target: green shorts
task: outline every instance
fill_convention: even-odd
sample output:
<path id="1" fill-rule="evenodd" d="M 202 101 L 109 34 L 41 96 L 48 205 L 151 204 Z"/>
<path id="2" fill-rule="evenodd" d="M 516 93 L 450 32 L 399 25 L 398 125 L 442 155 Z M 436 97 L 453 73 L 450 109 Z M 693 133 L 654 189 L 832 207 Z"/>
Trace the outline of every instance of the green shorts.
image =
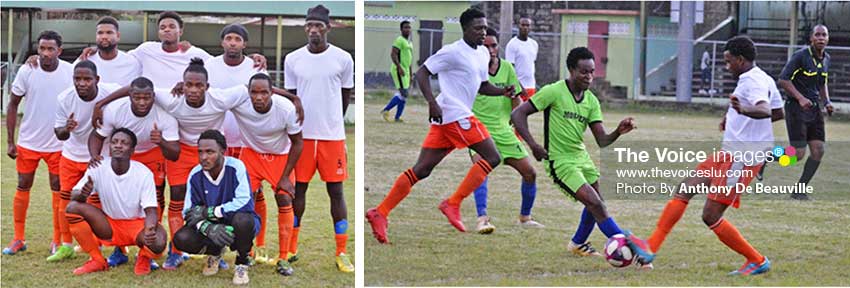
<path id="1" fill-rule="evenodd" d="M 585 157 L 580 157 L 569 159 L 545 160 L 546 170 L 555 183 L 563 193 L 575 199 L 575 194 L 582 185 L 586 184 L 590 185 L 598 181 L 600 174 L 590 157 L 585 153 Z"/>
<path id="2" fill-rule="evenodd" d="M 500 154 L 502 162 L 506 159 L 511 158 L 519 160 L 528 157 L 528 154 L 522 142 L 519 140 L 510 127 L 506 128 L 500 128 L 492 129 L 485 124 L 491 137 L 496 145 L 497 150 Z M 474 151 L 470 150 L 470 155 L 474 155 Z"/>

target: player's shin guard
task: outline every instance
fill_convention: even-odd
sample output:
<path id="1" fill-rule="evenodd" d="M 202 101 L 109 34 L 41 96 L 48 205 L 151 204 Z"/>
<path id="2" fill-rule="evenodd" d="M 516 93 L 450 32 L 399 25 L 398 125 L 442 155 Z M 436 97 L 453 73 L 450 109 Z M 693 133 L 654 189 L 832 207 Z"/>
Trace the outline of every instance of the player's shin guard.
<path id="1" fill-rule="evenodd" d="M 278 225 L 279 247 L 279 255 L 278 259 L 288 259 L 288 255 L 287 255 L 290 251 L 290 243 L 293 232 L 294 218 L 294 214 L 293 209 L 291 204 L 286 206 L 280 207 L 278 209 Z"/>
<path id="2" fill-rule="evenodd" d="M 170 233 L 173 239 L 176 232 L 184 225 L 184 221 L 183 217 L 182 212 L 184 205 L 184 201 L 179 201 L 171 200 L 168 209 L 168 221 Z M 179 251 L 171 244 L 171 253 L 178 253 Z"/>
<path id="3" fill-rule="evenodd" d="M 346 246 L 348 238 L 347 232 L 348 224 L 347 219 L 343 219 L 338 221 L 334 224 L 335 237 L 336 245 L 336 257 L 342 253 L 346 253 Z"/>
<path id="4" fill-rule="evenodd" d="M 523 181 L 521 185 L 521 194 L 522 198 L 521 205 L 520 215 L 527 216 L 531 215 L 531 210 L 533 206 L 536 196 L 537 189 L 536 182 L 526 183 L 528 182 Z"/>
<path id="5" fill-rule="evenodd" d="M 376 207 L 378 212 L 386 218 L 391 211 L 391 210 L 409 194 L 413 185 L 415 185 L 419 180 L 415 174 L 414 174 L 412 169 L 408 169 L 398 176 L 390 191 L 380 204 Z"/>
<path id="6" fill-rule="evenodd" d="M 289 253 L 293 254 L 293 255 L 297 254 L 298 234 L 299 236 L 300 226 L 300 219 L 296 216 L 293 215 L 293 227 L 290 239 L 289 246 Z"/>
<path id="7" fill-rule="evenodd" d="M 262 192 L 255 194 L 255 211 L 260 218 L 260 229 L 256 237 L 256 246 L 261 247 L 265 247 L 265 238 L 267 223 L 267 208 L 265 199 Z"/>
<path id="8" fill-rule="evenodd" d="M 70 213 L 65 213 L 66 220 L 69 224 L 69 228 L 72 235 L 76 239 L 83 251 L 90 255 L 92 259 L 105 265 L 106 261 L 101 253 L 99 246 L 99 242 L 92 231 L 90 226 L 81 215 Z"/>
<path id="9" fill-rule="evenodd" d="M 475 190 L 473 194 L 475 199 L 477 212 L 479 217 L 487 215 L 487 208 L 488 180 L 486 177 L 483 183 L 477 188 Z"/>
<path id="10" fill-rule="evenodd" d="M 57 244 L 57 245 L 61 243 L 61 236 L 59 216 L 60 216 L 59 210 L 60 204 L 60 200 L 61 200 L 59 191 L 52 191 L 51 196 L 52 194 L 52 201 L 53 227 L 53 243 Z"/>
<path id="11" fill-rule="evenodd" d="M 610 217 L 601 222 L 598 222 L 598 225 L 601 231 L 605 234 L 607 238 L 609 238 L 617 234 L 623 234 L 622 230 L 619 227 L 613 219 L 613 218 Z"/>
<path id="12" fill-rule="evenodd" d="M 581 215 L 579 225 L 571 241 L 576 244 L 584 244 L 593 230 L 596 222 L 591 213 L 585 208 L 584 208 Z"/>
<path id="13" fill-rule="evenodd" d="M 491 165 L 486 161 L 482 159 L 473 164 L 467 174 L 454 193 L 448 198 L 447 203 L 452 206 L 459 207 L 464 198 L 468 197 L 485 179 L 492 170 Z"/>
<path id="14" fill-rule="evenodd" d="M 755 248 L 751 246 L 745 238 L 741 234 L 734 225 L 722 218 L 717 222 L 709 227 L 725 245 L 746 258 L 748 262 L 757 263 L 762 263 L 764 260 L 764 256 L 758 252 Z"/>
<path id="15" fill-rule="evenodd" d="M 60 200 L 58 209 L 59 215 L 60 232 L 62 244 L 71 245 L 73 242 L 72 233 L 71 233 L 65 210 L 70 202 L 71 193 L 66 191 L 60 191 Z"/>
<path id="16" fill-rule="evenodd" d="M 13 201 L 13 210 L 14 232 L 14 240 L 25 240 L 25 233 L 26 217 L 29 204 L 30 192 L 22 190 L 16 190 Z"/>
<path id="17" fill-rule="evenodd" d="M 669 200 L 662 212 L 662 213 L 658 220 L 656 228 L 648 239 L 646 240 L 653 252 L 657 252 L 660 248 L 667 235 L 669 234 L 674 226 L 681 218 L 687 207 L 688 201 L 678 198 L 674 198 Z"/>

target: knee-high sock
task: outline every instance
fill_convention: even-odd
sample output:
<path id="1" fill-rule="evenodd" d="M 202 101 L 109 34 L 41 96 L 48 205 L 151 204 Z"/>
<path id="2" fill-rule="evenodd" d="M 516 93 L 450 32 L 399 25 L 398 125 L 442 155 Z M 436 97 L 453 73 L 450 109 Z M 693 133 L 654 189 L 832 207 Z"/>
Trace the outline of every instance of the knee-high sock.
<path id="1" fill-rule="evenodd" d="M 725 245 L 746 258 L 748 262 L 760 263 L 764 260 L 764 256 L 761 254 L 753 247 L 747 241 L 736 228 L 736 227 L 726 220 L 721 218 L 718 222 L 710 226 L 710 228 Z"/>
<path id="2" fill-rule="evenodd" d="M 176 232 L 184 225 L 184 221 L 182 213 L 184 206 L 184 201 L 179 201 L 171 200 L 169 204 L 168 210 L 168 221 L 170 233 L 173 239 Z M 171 253 L 179 253 L 179 251 L 171 244 Z"/>
<path id="3" fill-rule="evenodd" d="M 156 191 L 158 207 L 157 212 L 157 222 L 161 224 L 163 214 L 165 210 L 164 186 L 157 186 Z"/>
<path id="4" fill-rule="evenodd" d="M 61 234 L 59 216 L 60 216 L 59 212 L 60 202 L 60 191 L 52 191 L 51 196 L 52 194 L 52 210 L 53 218 L 52 216 L 53 224 L 53 238 L 52 243 L 59 244 L 61 243 Z"/>
<path id="5" fill-rule="evenodd" d="M 103 263 L 107 263 L 100 251 L 99 246 L 99 242 L 92 231 L 90 226 L 81 215 L 70 213 L 66 213 L 66 220 L 69 224 L 71 233 L 77 241 L 82 249 L 91 256 L 93 260 Z"/>
<path id="6" fill-rule="evenodd" d="M 60 201 L 58 209 L 59 215 L 60 232 L 61 236 L 62 244 L 69 245 L 73 244 L 73 240 L 68 221 L 66 218 L 66 214 L 65 210 L 70 202 L 70 198 L 71 192 L 61 191 L 60 194 Z"/>
<path id="7" fill-rule="evenodd" d="M 26 217 L 29 204 L 30 191 L 16 190 L 13 201 L 13 210 L 14 232 L 14 240 L 25 240 Z"/>
<path id="8" fill-rule="evenodd" d="M 265 247 L 265 238 L 267 223 L 267 208 L 265 199 L 262 192 L 256 194 L 255 201 L 255 211 L 260 218 L 260 229 L 256 237 L 256 246 L 261 247 Z"/>
<path id="9" fill-rule="evenodd" d="M 383 110 L 384 111 L 388 111 L 392 109 L 394 107 L 398 105 L 401 101 L 398 95 L 394 95 L 394 96 L 388 103 Z"/>
<path id="10" fill-rule="evenodd" d="M 655 229 L 649 238 L 647 238 L 647 242 L 650 248 L 653 252 L 657 252 L 660 248 L 667 235 L 669 234 L 674 226 L 681 218 L 687 207 L 688 201 L 682 199 L 674 198 L 669 200 L 662 212 L 661 216 L 659 218 Z"/>
<path id="11" fill-rule="evenodd" d="M 292 255 L 297 254 L 298 234 L 299 236 L 300 228 L 300 220 L 296 215 L 295 217 L 293 213 L 293 227 L 290 239 L 289 246 L 289 253 L 294 254 Z"/>
<path id="12" fill-rule="evenodd" d="M 336 254 L 337 256 L 342 253 L 346 253 L 346 248 L 348 236 L 347 233 L 348 223 L 346 219 L 341 219 L 343 220 L 337 221 L 334 225 L 335 236 L 336 246 Z"/>
<path id="13" fill-rule="evenodd" d="M 377 207 L 377 212 L 386 217 L 388 216 L 392 209 L 410 193 L 412 186 L 416 184 L 418 180 L 412 169 L 408 169 L 398 176 L 395 182 L 387 195 Z"/>
<path id="14" fill-rule="evenodd" d="M 521 206 L 520 215 L 527 216 L 531 215 L 531 210 L 533 206 L 536 196 L 537 189 L 536 186 L 536 182 L 532 182 L 528 183 L 523 181 L 521 185 L 521 191 L 522 199 Z"/>
<path id="15" fill-rule="evenodd" d="M 88 203 L 102 210 L 102 204 L 99 197 L 99 194 L 92 194 L 91 196 L 87 198 L 87 203 Z"/>
<path id="16" fill-rule="evenodd" d="M 582 244 L 586 242 L 589 236 L 592 232 L 596 224 L 596 222 L 591 213 L 585 207 L 581 214 L 580 221 L 579 225 L 571 241 L 577 244 Z"/>
<path id="17" fill-rule="evenodd" d="M 402 100 L 396 105 L 398 106 L 397 109 L 395 116 L 395 120 L 399 120 L 401 116 L 402 115 L 406 104 L 406 100 Z"/>
<path id="18" fill-rule="evenodd" d="M 488 189 L 488 180 L 486 177 L 485 179 L 478 188 L 475 189 L 474 194 L 474 200 L 475 198 L 477 212 L 479 217 L 487 215 L 487 211 Z"/>
<path id="19" fill-rule="evenodd" d="M 468 197 L 485 179 L 492 170 L 491 165 L 486 161 L 482 159 L 473 164 L 469 171 L 456 190 L 448 199 L 448 204 L 454 206 L 460 206 L 460 205 L 464 198 Z"/>
<path id="20" fill-rule="evenodd" d="M 279 259 L 288 259 L 288 252 L 289 254 L 291 236 L 293 232 L 294 219 L 294 214 L 293 209 L 291 204 L 286 206 L 280 207 L 278 209 L 278 226 L 279 248 Z"/>
<path id="21" fill-rule="evenodd" d="M 803 183 L 808 184 L 811 179 L 814 175 L 818 168 L 821 161 L 815 160 L 810 157 L 811 158 L 808 158 L 805 164 L 803 173 L 802 173 L 798 183 Z"/>
<path id="22" fill-rule="evenodd" d="M 606 236 L 608 238 L 612 237 L 614 235 L 623 233 L 619 226 L 614 222 L 613 218 L 610 217 L 605 220 L 601 222 L 597 222 L 600 229 Z"/>

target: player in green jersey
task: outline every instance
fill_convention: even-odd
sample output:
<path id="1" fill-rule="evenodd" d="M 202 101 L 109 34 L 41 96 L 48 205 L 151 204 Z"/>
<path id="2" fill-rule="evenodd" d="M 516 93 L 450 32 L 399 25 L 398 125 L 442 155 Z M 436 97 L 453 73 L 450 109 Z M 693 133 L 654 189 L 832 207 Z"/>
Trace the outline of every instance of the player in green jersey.
<path id="1" fill-rule="evenodd" d="M 401 35 L 396 38 L 393 44 L 390 56 L 392 61 L 390 72 L 392 78 L 395 86 L 398 91 L 382 111 L 382 116 L 385 121 L 390 121 L 390 115 L 389 111 L 393 108 L 397 106 L 394 122 L 403 122 L 400 118 L 404 110 L 411 81 L 410 81 L 412 73 L 411 66 L 413 51 L 412 44 L 409 39 L 411 30 L 411 26 L 409 21 L 405 20 L 400 23 Z"/>

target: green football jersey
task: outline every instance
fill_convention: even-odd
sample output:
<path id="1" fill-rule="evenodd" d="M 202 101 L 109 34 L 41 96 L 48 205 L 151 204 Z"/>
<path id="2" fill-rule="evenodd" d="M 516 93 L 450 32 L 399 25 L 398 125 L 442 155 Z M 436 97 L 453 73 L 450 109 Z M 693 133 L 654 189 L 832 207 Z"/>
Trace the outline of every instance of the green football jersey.
<path id="1" fill-rule="evenodd" d="M 393 47 L 400 50 L 399 57 L 399 63 L 406 73 L 399 79 L 395 63 L 391 63 L 391 68 L 390 72 L 396 88 L 408 88 L 410 84 L 410 67 L 413 55 L 412 48 L 413 50 L 412 43 L 407 39 L 402 36 L 398 36 L 393 43 Z"/>
<path id="2" fill-rule="evenodd" d="M 489 130 L 510 128 L 510 116 L 512 109 L 511 99 L 507 97 L 489 96 L 477 94 L 472 110 L 474 114 Z M 488 79 L 491 84 L 501 88 L 507 87 L 511 85 L 515 85 L 515 92 L 519 93 L 522 89 L 512 64 L 504 59 L 499 59 L 499 67 L 495 75 L 490 74 Z"/>
<path id="3" fill-rule="evenodd" d="M 583 99 L 577 102 L 566 84 L 566 79 L 544 86 L 529 101 L 540 111 L 544 111 L 544 145 L 548 152 L 550 160 L 573 158 L 582 153 L 587 153 L 583 140 L 584 133 L 590 124 L 603 121 L 599 100 L 590 90 L 585 90 Z"/>

